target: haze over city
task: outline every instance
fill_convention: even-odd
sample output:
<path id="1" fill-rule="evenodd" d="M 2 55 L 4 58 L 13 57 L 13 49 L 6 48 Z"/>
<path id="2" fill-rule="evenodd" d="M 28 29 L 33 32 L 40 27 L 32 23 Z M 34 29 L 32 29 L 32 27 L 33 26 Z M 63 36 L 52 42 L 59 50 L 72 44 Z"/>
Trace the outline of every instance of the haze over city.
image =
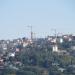
<path id="1" fill-rule="evenodd" d="M 56 28 L 57 32 L 64 33 L 71 33 L 75 34 L 75 28 L 74 30 L 75 26 L 75 0 L 36 0 L 38 1 L 34 0 L 0 0 L 0 39 L 12 39 L 20 37 L 26 37 L 24 36 L 29 37 L 30 35 L 30 29 L 26 26 L 31 25 L 33 26 L 33 32 L 35 32 L 37 37 L 44 37 L 46 36 L 55 33 L 51 30 Z"/>

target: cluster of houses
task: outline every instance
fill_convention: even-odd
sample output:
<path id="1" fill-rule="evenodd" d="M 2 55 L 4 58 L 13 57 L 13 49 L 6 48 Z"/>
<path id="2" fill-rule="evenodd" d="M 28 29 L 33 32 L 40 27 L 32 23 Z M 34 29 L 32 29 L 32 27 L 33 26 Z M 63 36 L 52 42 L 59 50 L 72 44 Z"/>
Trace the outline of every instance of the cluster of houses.
<path id="1" fill-rule="evenodd" d="M 22 38 L 23 39 L 19 38 L 19 39 L 15 39 L 11 41 L 11 40 L 0 40 L 0 69 L 4 69 L 4 66 L 8 66 L 9 65 L 9 67 L 14 68 L 14 69 L 18 69 L 16 67 L 12 66 L 12 64 L 10 64 L 10 61 L 9 62 L 10 58 L 15 58 L 16 53 L 19 53 L 22 50 L 22 48 L 25 48 L 28 45 L 32 44 L 32 40 L 29 39 L 26 39 L 26 38 Z M 15 64 L 21 64 L 21 62 L 18 61 L 15 62 Z M 9 64 L 10 64 L 10 65 Z M 12 66 L 12 67 L 11 66 Z"/>
<path id="2" fill-rule="evenodd" d="M 11 41 L 9 40 L 0 40 L 0 57 L 2 54 L 3 53 L 7 52 L 16 51 L 20 51 L 20 48 L 17 47 L 20 45 L 23 47 L 27 47 L 26 46 L 35 42 L 35 43 L 40 40 L 38 38 L 33 40 L 24 38 L 21 39 L 20 37 L 19 39 L 15 39 Z M 67 42 L 74 41 L 75 40 L 75 36 L 71 35 L 64 35 L 60 36 L 49 36 L 45 39 L 49 42 L 50 42 L 50 45 L 52 45 L 52 50 L 55 52 L 57 52 L 61 49 L 58 48 L 58 44 L 62 44 L 65 40 Z M 73 49 L 75 49 L 75 46 L 74 45 L 70 47 Z M 9 54 L 12 55 L 13 57 L 13 54 Z M 2 52 L 2 53 L 1 53 L 1 52 Z"/>
<path id="3" fill-rule="evenodd" d="M 19 53 L 22 49 L 23 48 L 24 48 L 29 45 L 35 44 L 39 41 L 41 41 L 40 38 L 38 38 L 31 40 L 33 39 L 23 38 L 18 38 L 20 39 L 15 39 L 11 41 L 12 40 L 0 40 L 0 69 L 3 69 L 3 65 L 6 65 L 11 62 L 4 62 L 9 59 L 8 58 L 12 57 L 13 59 L 15 57 L 16 53 Z M 66 42 L 70 42 L 70 43 L 74 41 L 75 41 L 75 36 L 73 35 L 64 35 L 60 36 L 49 36 L 46 38 L 41 38 L 44 39 L 42 45 L 44 44 L 44 41 L 47 41 L 50 45 L 52 49 L 52 52 L 57 52 L 58 54 L 62 54 L 66 53 L 64 54 L 69 55 L 69 52 L 68 52 L 60 47 L 59 45 Z M 75 45 L 72 45 L 70 48 L 70 49 L 75 50 Z M 17 64 L 20 63 L 21 64 L 19 61 L 14 62 Z M 41 45 L 41 44 L 40 42 L 38 47 L 42 46 Z M 64 70 L 62 69 L 61 69 L 62 71 Z M 12 66 L 11 64 L 10 67 Z"/>
<path id="4" fill-rule="evenodd" d="M 52 44 L 52 48 L 53 52 L 62 52 L 62 50 L 59 46 L 59 44 L 61 44 L 67 42 L 71 43 L 75 41 L 75 36 L 73 35 L 64 35 L 60 36 L 48 36 L 48 38 L 47 38 L 50 43 Z M 75 45 L 73 45 L 72 44 L 71 49 L 75 50 Z M 66 51 L 64 50 L 63 50 L 64 52 Z"/>

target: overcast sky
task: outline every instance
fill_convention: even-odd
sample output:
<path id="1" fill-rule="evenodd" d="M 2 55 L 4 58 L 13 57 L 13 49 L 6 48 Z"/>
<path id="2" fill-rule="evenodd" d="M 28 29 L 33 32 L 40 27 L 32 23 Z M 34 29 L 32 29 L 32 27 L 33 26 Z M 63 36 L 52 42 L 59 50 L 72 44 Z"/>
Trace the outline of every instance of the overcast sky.
<path id="1" fill-rule="evenodd" d="M 36 34 L 36 36 L 41 37 L 43 37 L 54 33 L 53 29 L 55 29 L 58 31 L 56 32 L 65 33 L 71 33 L 75 34 L 75 0 L 0 0 L 0 39 L 12 39 L 20 37 L 24 37 L 24 36 L 28 37 L 31 35 L 29 34 L 30 30 L 30 29 L 26 26 L 31 25 L 33 26 L 33 30 Z"/>

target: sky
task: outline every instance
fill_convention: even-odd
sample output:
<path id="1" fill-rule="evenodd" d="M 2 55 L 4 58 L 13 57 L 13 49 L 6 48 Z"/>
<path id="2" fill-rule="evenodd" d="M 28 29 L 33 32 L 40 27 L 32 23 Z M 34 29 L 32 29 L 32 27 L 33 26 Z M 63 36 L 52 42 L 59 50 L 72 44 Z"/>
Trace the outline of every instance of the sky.
<path id="1" fill-rule="evenodd" d="M 53 35 L 54 33 L 54 29 L 56 29 L 57 33 L 68 34 L 66 33 L 71 33 L 75 34 L 75 0 L 0 0 L 0 39 L 12 39 L 22 37 L 30 37 L 30 28 L 27 26 L 32 26 L 33 28 L 33 32 L 35 33 L 34 37 L 44 37 L 48 35 Z"/>

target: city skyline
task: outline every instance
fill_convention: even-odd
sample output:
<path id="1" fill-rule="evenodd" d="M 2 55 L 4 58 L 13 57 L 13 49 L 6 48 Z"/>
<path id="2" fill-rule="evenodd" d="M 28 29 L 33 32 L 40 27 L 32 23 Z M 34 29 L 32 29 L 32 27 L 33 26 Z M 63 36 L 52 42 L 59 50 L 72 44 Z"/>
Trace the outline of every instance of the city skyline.
<path id="1" fill-rule="evenodd" d="M 33 32 L 37 33 L 36 34 L 36 37 L 45 37 L 45 36 L 54 34 L 54 31 L 51 29 L 55 29 L 58 31 L 56 32 L 65 33 L 71 33 L 75 34 L 75 28 L 74 30 L 75 24 L 75 0 L 40 0 L 42 1 L 38 0 L 39 1 L 31 0 L 32 1 L 28 0 L 27 1 L 25 0 L 0 0 L 0 39 L 12 39 L 20 37 L 30 37 L 30 29 L 26 26 L 31 25 L 33 26 Z"/>

